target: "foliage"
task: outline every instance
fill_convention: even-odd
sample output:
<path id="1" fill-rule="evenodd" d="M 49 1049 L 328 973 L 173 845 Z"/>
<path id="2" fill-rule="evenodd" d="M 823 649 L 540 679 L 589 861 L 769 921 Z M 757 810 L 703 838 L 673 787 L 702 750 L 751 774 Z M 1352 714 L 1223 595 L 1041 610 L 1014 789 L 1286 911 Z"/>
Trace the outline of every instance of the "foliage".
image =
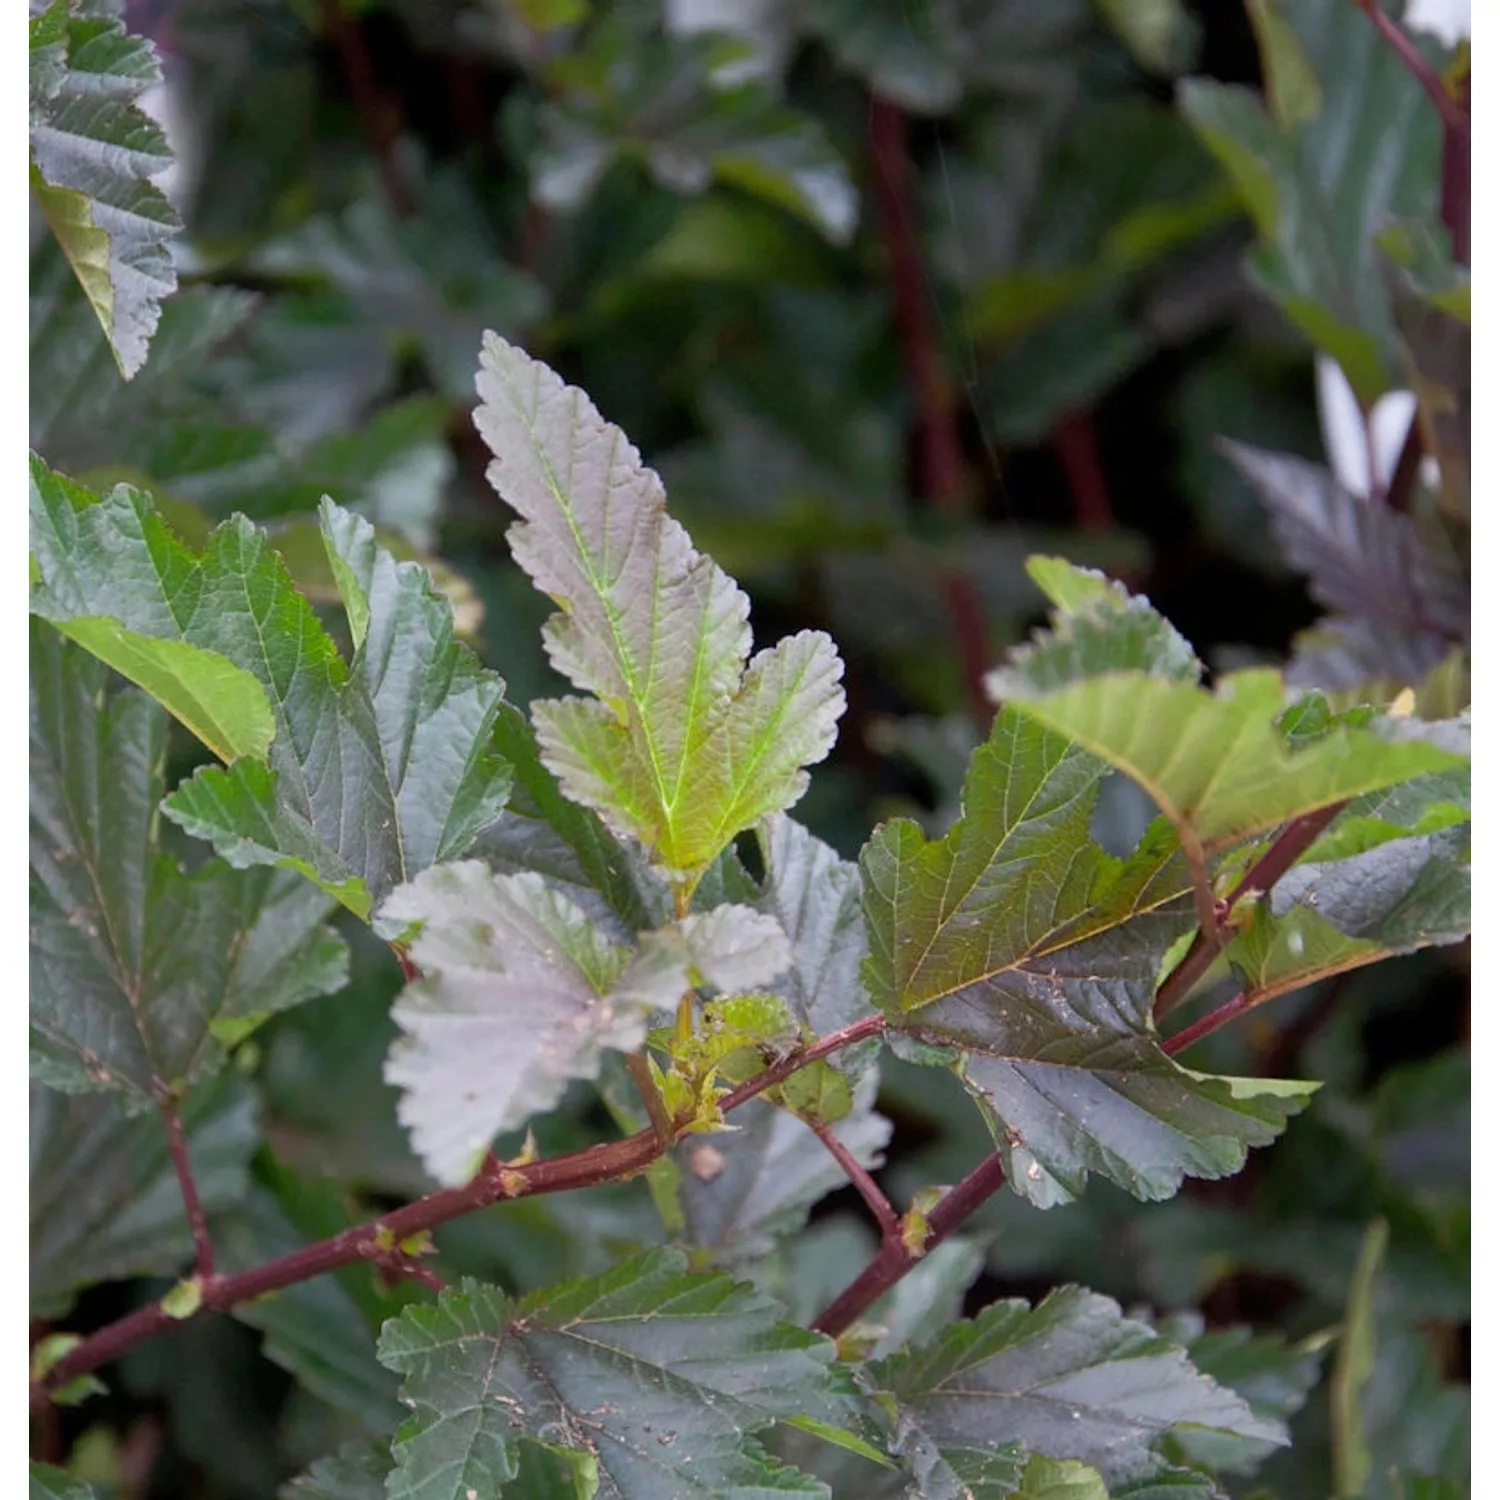
<path id="1" fill-rule="evenodd" d="M 31 0 L 31 1495 L 67 1497 L 843 1496 L 1070 1500 L 1467 1495 L 1469 747 L 1467 53 L 1350 0 L 1247 0 L 1245 28 L 1179 4 L 652 0 L 177 4 Z M 1351 471 L 1328 391 L 1347 378 L 1364 470 Z M 1308 362 L 1317 353 L 1327 462 L 1317 455 Z M 1384 464 L 1376 407 L 1411 424 Z"/>

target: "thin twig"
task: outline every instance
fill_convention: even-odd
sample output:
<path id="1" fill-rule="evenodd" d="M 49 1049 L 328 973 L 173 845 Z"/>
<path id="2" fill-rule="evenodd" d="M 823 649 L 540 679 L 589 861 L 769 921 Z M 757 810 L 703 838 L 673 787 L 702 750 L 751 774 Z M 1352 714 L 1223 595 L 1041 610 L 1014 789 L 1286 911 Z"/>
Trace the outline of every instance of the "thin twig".
<path id="1" fill-rule="evenodd" d="M 381 1249 L 508 1199 L 585 1188 L 634 1176 L 651 1165 L 667 1148 L 649 1128 L 623 1140 L 601 1143 L 556 1157 L 482 1172 L 463 1187 L 441 1190 L 380 1217 L 246 1271 L 204 1280 L 198 1316 L 230 1307 L 384 1253 Z M 44 1380 L 31 1386 L 30 1407 L 38 1411 L 48 1403 L 50 1391 L 127 1353 L 152 1338 L 192 1320 L 170 1317 L 160 1303 L 151 1303 L 98 1330 L 65 1354 Z M 725 1096 L 719 1105 L 726 1113 L 819 1058 L 880 1034 L 886 1025 L 882 1015 L 870 1015 L 789 1054 Z"/>
<path id="2" fill-rule="evenodd" d="M 921 1247 L 910 1248 L 899 1235 L 884 1239 L 875 1256 L 855 1279 L 810 1326 L 836 1339 L 891 1288 L 922 1258 L 969 1219 L 1005 1182 L 1005 1172 L 998 1156 L 991 1154 L 941 1199 L 927 1218 L 927 1234 Z"/>
<path id="3" fill-rule="evenodd" d="M 1268 996 L 1258 996 L 1244 990 L 1226 1002 L 1162 1043 L 1163 1052 L 1174 1055 L 1206 1037 L 1250 1010 Z"/>
<path id="4" fill-rule="evenodd" d="M 1435 104 L 1446 127 L 1468 139 L 1471 127 L 1468 112 L 1448 93 L 1441 79 L 1432 69 L 1403 30 L 1382 10 L 1376 0 L 1354 0 L 1369 18 L 1384 40 L 1390 45 Z"/>
<path id="5" fill-rule="evenodd" d="M 650 1062 L 643 1051 L 626 1055 L 625 1062 L 658 1140 L 668 1149 L 675 1138 L 675 1126 L 651 1072 Z"/>
<path id="6" fill-rule="evenodd" d="M 825 1147 L 838 1163 L 860 1195 L 876 1220 L 883 1239 L 899 1237 L 900 1229 L 898 1218 L 889 1200 L 868 1171 L 858 1161 L 843 1141 L 842 1142 L 826 1124 L 807 1122 Z"/>
<path id="7" fill-rule="evenodd" d="M 387 196 L 396 215 L 402 218 L 410 217 L 416 209 L 415 200 L 395 151 L 399 127 L 392 110 L 382 96 L 358 23 L 347 13 L 341 0 L 321 0 L 324 24 L 336 47 L 364 132 L 378 163 Z"/>
<path id="8" fill-rule="evenodd" d="M 1210 968 L 1220 952 L 1236 905 L 1251 891 L 1266 893 L 1296 863 L 1347 804 L 1343 800 L 1290 821 L 1219 907 L 1223 918 L 1214 922 L 1215 931 L 1207 932 L 1202 924 L 1184 958 L 1168 976 L 1157 993 L 1153 1008 L 1158 1022 L 1186 998 L 1193 987 Z"/>
<path id="9" fill-rule="evenodd" d="M 906 118 L 897 104 L 872 95 L 869 116 L 869 132 L 877 207 L 891 273 L 893 310 L 909 394 L 917 420 L 921 499 L 935 510 L 961 522 L 970 515 L 971 499 L 964 466 L 956 400 L 933 323 L 910 195 L 911 170 Z M 982 684 L 991 662 L 982 604 L 974 579 L 961 566 L 946 569 L 941 581 L 971 715 L 982 729 L 989 725 L 995 713 Z"/>
<path id="10" fill-rule="evenodd" d="M 158 1106 L 165 1128 L 196 1252 L 196 1276 L 206 1280 L 214 1276 L 214 1253 L 206 1218 L 193 1176 L 183 1127 L 175 1099 L 163 1098 Z"/>
<path id="11" fill-rule="evenodd" d="M 1074 516 L 1082 530 L 1096 532 L 1106 530 L 1112 525 L 1114 517 L 1103 469 L 1099 456 L 1094 420 L 1088 412 L 1074 412 L 1066 415 L 1058 423 L 1054 433 L 1054 443 L 1063 468 L 1073 502 Z"/>

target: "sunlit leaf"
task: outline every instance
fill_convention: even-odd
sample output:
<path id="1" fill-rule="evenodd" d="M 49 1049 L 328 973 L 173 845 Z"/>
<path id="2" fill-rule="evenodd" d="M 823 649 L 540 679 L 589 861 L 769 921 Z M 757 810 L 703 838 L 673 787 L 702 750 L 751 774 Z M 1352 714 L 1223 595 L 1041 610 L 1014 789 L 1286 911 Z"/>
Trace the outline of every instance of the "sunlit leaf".
<path id="1" fill-rule="evenodd" d="M 571 797 L 598 812 L 618 832 L 642 838 L 677 876 L 694 880 L 735 834 L 798 799 L 807 784 L 806 765 L 827 755 L 843 700 L 840 663 L 826 635 L 804 631 L 749 660 L 748 599 L 709 559 L 695 552 L 682 528 L 667 516 L 661 484 L 618 430 L 606 424 L 583 393 L 567 386 L 548 368 L 491 335 L 481 357 L 479 429 L 497 456 L 489 477 L 523 520 L 511 530 L 512 551 L 538 587 L 564 607 L 546 629 L 552 664 L 593 697 L 535 704 L 532 709 L 544 758 Z"/>

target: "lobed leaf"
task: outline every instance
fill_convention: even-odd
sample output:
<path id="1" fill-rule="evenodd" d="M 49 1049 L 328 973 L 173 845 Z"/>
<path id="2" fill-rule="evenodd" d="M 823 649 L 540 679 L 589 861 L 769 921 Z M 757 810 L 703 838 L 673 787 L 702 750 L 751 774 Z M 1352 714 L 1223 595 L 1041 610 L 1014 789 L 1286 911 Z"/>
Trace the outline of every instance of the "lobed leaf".
<path id="1" fill-rule="evenodd" d="M 460 856 L 502 809 L 509 786 L 509 770 L 493 743 L 503 684 L 454 638 L 452 609 L 417 565 L 397 562 L 376 544 L 371 526 L 325 499 L 319 514 L 323 539 L 357 647 L 347 665 L 263 534 L 239 516 L 216 528 L 199 556 L 175 538 L 145 496 L 120 485 L 101 500 L 32 459 L 32 547 L 42 578 L 32 593 L 32 608 L 163 698 L 165 706 L 195 729 L 198 704 L 222 681 L 256 687 L 275 724 L 268 751 L 261 747 L 259 717 L 220 715 L 227 766 L 202 769 L 167 799 L 165 812 L 236 865 L 273 864 L 300 870 L 364 919 L 387 891 L 431 864 Z"/>
<path id="2" fill-rule="evenodd" d="M 644 1041 L 649 1010 L 675 1001 L 680 990 L 669 975 L 664 989 L 616 1004 L 613 993 L 630 963 L 630 951 L 605 937 L 575 904 L 533 873 L 498 876 L 476 861 L 437 866 L 391 894 L 381 909 L 381 919 L 395 929 L 421 924 L 411 946 L 411 961 L 423 973 L 397 999 L 391 1015 L 405 1035 L 394 1043 L 384 1072 L 387 1082 L 403 1090 L 398 1113 L 427 1169 L 445 1185 L 467 1181 L 496 1132 L 517 1126 L 556 1103 L 570 1079 L 595 1077 L 604 1047 L 632 1051 Z"/>
<path id="3" fill-rule="evenodd" d="M 333 902 L 289 872 L 237 870 L 214 858 L 190 874 L 160 848 L 157 808 L 163 792 L 166 715 L 138 690 L 108 691 L 102 665 L 35 619 L 31 626 L 31 1043 L 33 1076 L 69 1092 L 105 1089 L 119 1094 L 129 1110 L 143 1110 L 211 1075 L 226 1061 L 227 1050 L 270 1015 L 340 988 L 347 978 L 348 951 L 324 922 Z"/>
<path id="4" fill-rule="evenodd" d="M 1275 120 L 1249 90 L 1194 77 L 1178 86 L 1179 109 L 1233 181 L 1260 234 L 1261 246 L 1251 259 L 1252 278 L 1310 340 L 1337 358 L 1363 402 L 1373 402 L 1390 387 L 1398 367 L 1392 320 L 1378 265 L 1375 238 L 1392 217 L 1430 220 L 1435 213 L 1440 131 L 1438 118 L 1417 79 L 1363 15 L 1338 0 L 1301 0 L 1283 10 L 1287 24 L 1276 32 L 1277 47 L 1265 55 L 1274 88 L 1299 66 L 1316 77 L 1322 98 L 1304 101 L 1291 119 Z"/>
<path id="5" fill-rule="evenodd" d="M 1221 446 L 1267 508 L 1275 536 L 1289 564 L 1308 578 L 1309 593 L 1336 615 L 1375 622 L 1396 637 L 1419 637 L 1435 663 L 1456 642 L 1466 642 L 1469 634 L 1469 588 L 1466 565 L 1443 536 L 1387 505 L 1361 498 L 1344 489 L 1327 469 L 1290 455 L 1270 453 L 1227 441 Z"/>
<path id="6" fill-rule="evenodd" d="M 34 1317 L 56 1317 L 67 1311 L 76 1292 L 101 1282 L 174 1275 L 193 1260 L 194 1246 L 165 1129 L 154 1115 L 127 1116 L 119 1098 L 106 1095 L 67 1095 L 33 1082 L 30 1086 L 30 1305 Z M 247 1190 L 249 1162 L 259 1143 L 256 1100 L 246 1081 L 232 1074 L 191 1093 L 182 1108 L 182 1120 L 200 1199 L 207 1215 L 218 1215 L 242 1200 Z"/>
<path id="7" fill-rule="evenodd" d="M 833 1345 L 819 1336 L 777 1322 L 773 1303 L 725 1276 L 687 1274 L 679 1252 L 658 1250 L 626 1261 L 602 1276 L 574 1281 L 518 1302 L 472 1280 L 441 1293 L 435 1306 L 410 1308 L 381 1334 L 381 1359 L 404 1377 L 402 1396 L 414 1411 L 395 1439 L 396 1468 L 387 1485 L 391 1500 L 462 1500 L 466 1493 L 499 1494 L 532 1463 L 545 1462 L 570 1479 L 576 1493 L 627 1500 L 674 1496 L 742 1497 L 766 1493 L 827 1494 L 823 1486 L 772 1463 L 751 1436 L 777 1419 L 826 1409 Z"/>
<path id="8" fill-rule="evenodd" d="M 661 484 L 618 429 L 606 423 L 583 392 L 565 385 L 550 369 L 491 334 L 480 359 L 478 429 L 495 454 L 490 481 L 523 519 L 509 532 L 513 553 L 536 585 L 561 605 L 544 632 L 552 664 L 594 699 L 572 698 L 532 705 L 543 758 L 570 797 L 597 812 L 617 834 L 640 838 L 677 878 L 693 884 L 737 833 L 798 800 L 807 785 L 806 765 L 827 755 L 843 705 L 840 663 L 826 635 L 803 631 L 749 660 L 748 600 L 711 560 L 695 552 L 681 526 L 666 515 Z"/>
<path id="9" fill-rule="evenodd" d="M 280 1492 L 280 1500 L 386 1500 L 386 1478 L 391 1468 L 391 1458 L 384 1446 L 350 1441 L 334 1453 L 318 1460 L 307 1470 L 288 1483 Z"/>
<path id="10" fill-rule="evenodd" d="M 32 192 L 107 335 L 121 373 L 129 380 L 143 364 L 164 300 L 177 288 L 170 246 L 182 223 L 170 203 L 150 179 L 170 167 L 172 158 L 161 130 L 138 106 L 139 96 L 161 76 L 151 43 L 127 32 L 113 4 L 75 11 L 63 0 L 56 0 L 30 23 L 30 152 Z"/>
<path id="11" fill-rule="evenodd" d="M 1152 1445 L 1175 1428 L 1229 1433 L 1284 1445 L 1288 1440 L 1283 1425 L 1254 1414 L 1244 1400 L 1197 1370 L 1182 1350 L 1141 1323 L 1125 1318 L 1112 1300 L 1075 1287 L 1063 1287 L 1032 1308 L 1020 1300 L 994 1303 L 976 1318 L 950 1326 L 923 1347 L 903 1352 L 864 1368 L 863 1383 L 893 1403 L 899 1441 L 942 1455 L 1011 1444 L 1019 1458 L 1025 1451 L 1094 1466 L 1109 1480 L 1128 1477 L 1154 1461 Z"/>
<path id="12" fill-rule="evenodd" d="M 1294 750 L 1279 723 L 1288 699 L 1278 672 L 1257 668 L 1224 675 L 1212 692 L 1197 685 L 1174 642 L 1149 624 L 1150 606 L 1139 600 L 1130 609 L 1134 624 L 1113 647 L 1107 621 L 1124 610 L 1123 596 L 1112 596 L 1110 604 L 1085 600 L 1083 610 L 1059 609 L 1051 629 L 986 679 L 990 693 L 1130 776 L 1148 792 L 1190 848 L 1209 853 L 1326 805 L 1397 784 L 1420 774 L 1457 767 L 1462 760 L 1434 745 L 1397 741 L 1373 727 L 1341 724 Z"/>
<path id="13" fill-rule="evenodd" d="M 1095 845 L 1088 831 L 1105 763 L 1009 707 L 971 761 L 960 818 L 944 839 L 929 843 L 915 824 L 900 819 L 879 829 L 862 854 L 871 955 L 864 972 L 873 997 L 903 1034 L 923 1044 L 959 1053 L 955 1066 L 987 1116 L 1014 1189 L 1043 1207 L 1068 1200 L 1096 1171 L 1142 1199 L 1169 1197 L 1186 1175 L 1219 1177 L 1239 1169 L 1249 1146 L 1268 1143 L 1305 1100 L 1307 1087 L 1191 1075 L 1160 1051 L 1150 1016 L 1159 965 L 1172 942 L 1192 927 L 1190 881 L 1170 831 L 1155 823 L 1130 859 L 1118 860 Z"/>

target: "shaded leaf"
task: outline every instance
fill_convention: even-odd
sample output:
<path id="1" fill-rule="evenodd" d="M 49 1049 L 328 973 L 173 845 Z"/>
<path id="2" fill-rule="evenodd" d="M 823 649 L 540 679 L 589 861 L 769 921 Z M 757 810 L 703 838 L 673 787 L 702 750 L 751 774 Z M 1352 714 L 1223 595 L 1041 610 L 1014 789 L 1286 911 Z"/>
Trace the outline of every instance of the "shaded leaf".
<path id="1" fill-rule="evenodd" d="M 1322 91 L 1321 108 L 1303 123 L 1278 125 L 1249 90 L 1196 78 L 1179 86 L 1179 104 L 1186 118 L 1228 172 L 1260 233 L 1261 246 L 1251 261 L 1253 280 L 1315 344 L 1337 358 L 1363 401 L 1374 401 L 1391 386 L 1397 369 L 1394 329 L 1378 267 L 1375 237 L 1391 216 L 1431 218 L 1435 209 L 1440 128 L 1438 117 L 1413 74 L 1357 8 L 1332 0 L 1300 0 L 1282 11 Z"/>
<path id="2" fill-rule="evenodd" d="M 731 1129 L 688 1139 L 673 1153 L 680 1172 L 678 1189 L 688 1244 L 712 1252 L 716 1262 L 740 1267 L 766 1256 L 777 1240 L 800 1231 L 813 1204 L 848 1183 L 843 1170 L 809 1127 L 792 1114 L 759 1098 L 741 1105 L 728 1118 Z M 871 1075 L 856 1089 L 851 1111 L 831 1127 L 832 1132 L 866 1168 L 878 1168 L 891 1133 L 890 1122 L 874 1111 L 875 1079 Z"/>
<path id="3" fill-rule="evenodd" d="M 58 1316 L 67 1310 L 76 1289 L 142 1275 L 173 1275 L 192 1261 L 194 1246 L 163 1123 L 153 1114 L 127 1118 L 118 1099 L 99 1095 L 67 1096 L 33 1082 L 30 1097 L 30 1293 L 33 1316 Z M 255 1097 L 243 1080 L 232 1076 L 193 1092 L 182 1107 L 189 1155 L 204 1212 L 215 1216 L 241 1201 L 248 1187 L 248 1162 L 258 1143 Z"/>
<path id="4" fill-rule="evenodd" d="M 397 1435 L 389 1496 L 461 1500 L 469 1487 L 492 1495 L 518 1476 L 528 1443 L 543 1444 L 585 1494 L 653 1500 L 662 1495 L 745 1496 L 769 1491 L 816 1495 L 824 1488 L 771 1463 L 749 1437 L 775 1419 L 825 1407 L 833 1348 L 826 1339 L 777 1322 L 773 1303 L 722 1275 L 688 1275 L 680 1253 L 659 1251 L 629 1260 L 603 1276 L 568 1283 L 517 1303 L 471 1280 L 441 1294 L 435 1307 L 411 1308 L 384 1328 L 381 1359 L 404 1377 L 403 1396 L 415 1413 Z"/>
<path id="5" fill-rule="evenodd" d="M 803 631 L 749 661 L 748 599 L 710 560 L 694 551 L 683 529 L 666 515 L 661 485 L 620 431 L 604 422 L 587 397 L 521 351 L 490 335 L 481 358 L 479 429 L 497 456 L 489 469 L 490 480 L 524 519 L 509 532 L 513 553 L 538 587 L 564 606 L 545 629 L 552 664 L 595 700 L 568 699 L 532 705 L 543 757 L 570 797 L 597 811 L 616 832 L 641 838 L 678 877 L 694 881 L 736 833 L 797 800 L 807 785 L 806 765 L 827 755 L 842 706 L 841 665 L 826 635 Z"/>
<path id="6" fill-rule="evenodd" d="M 341 987 L 347 978 L 347 949 L 324 922 L 333 903 L 327 896 L 288 872 L 240 871 L 214 858 L 188 874 L 160 847 L 157 808 L 163 792 L 166 714 L 136 690 L 109 691 L 101 664 L 38 620 L 31 623 L 31 1047 L 33 1076 L 68 1092 L 104 1089 L 120 1093 L 129 1111 L 143 1110 L 218 1071 L 232 1046 L 270 1015 Z"/>
<path id="7" fill-rule="evenodd" d="M 338 1278 L 325 1276 L 286 1287 L 274 1296 L 243 1303 L 233 1309 L 234 1317 L 263 1334 L 261 1349 L 267 1359 L 289 1372 L 301 1387 L 339 1410 L 353 1414 L 372 1435 L 386 1435 L 402 1417 L 393 1377 L 376 1359 L 376 1333 L 362 1309 Z M 256 1184 L 244 1203 L 214 1226 L 217 1265 L 220 1273 L 244 1271 L 301 1248 L 309 1240 L 267 1187 Z M 337 1225 L 320 1225 L 320 1239 L 349 1226 L 343 1215 Z"/>
<path id="8" fill-rule="evenodd" d="M 943 840 L 930 842 L 904 819 L 882 826 L 861 855 L 872 953 L 864 971 L 872 994 L 901 1032 L 925 1045 L 957 1050 L 956 1068 L 985 1112 L 1014 1189 L 1043 1207 L 1066 1201 L 1097 1171 L 1142 1199 L 1167 1198 L 1187 1175 L 1219 1177 L 1239 1169 L 1249 1146 L 1268 1143 L 1305 1100 L 1308 1088 L 1189 1074 L 1161 1052 L 1151 1019 L 1151 1002 L 1162 955 L 1192 924 L 1187 878 L 1174 841 L 1158 822 L 1126 861 L 1106 854 L 1088 834 L 1103 763 L 1007 707 L 971 763 L 960 819 Z"/>
<path id="9" fill-rule="evenodd" d="M 1184 1347 L 1196 1368 L 1244 1398 L 1257 1418 L 1286 1421 L 1301 1410 L 1322 1372 L 1320 1354 L 1286 1342 L 1282 1335 L 1256 1334 L 1245 1326 L 1205 1331 L 1201 1314 L 1186 1313 L 1158 1321 L 1158 1330 Z M 1181 1461 L 1216 1474 L 1252 1472 L 1276 1445 L 1263 1439 L 1185 1428 L 1171 1435 L 1169 1451 Z"/>
<path id="10" fill-rule="evenodd" d="M 1307 577 L 1311 595 L 1336 615 L 1372 621 L 1398 637 L 1434 637 L 1430 649 L 1441 657 L 1452 642 L 1466 642 L 1469 634 L 1469 586 L 1465 564 L 1444 537 L 1430 529 L 1422 530 L 1411 516 L 1346 491 L 1328 470 L 1298 458 L 1225 443 L 1223 449 L 1248 480 L 1270 513 L 1273 532 L 1291 566 Z"/>
<path id="11" fill-rule="evenodd" d="M 105 330 L 122 374 L 130 379 L 143 363 L 160 314 L 160 303 L 177 288 L 169 245 L 182 225 L 173 207 L 149 179 L 167 170 L 173 160 L 162 132 L 136 104 L 142 92 L 161 78 L 152 44 L 129 33 L 111 7 L 94 7 L 81 15 L 56 5 L 31 23 L 33 58 L 30 121 L 31 182 L 33 193 Z"/>
<path id="12" fill-rule="evenodd" d="M 335 1453 L 316 1461 L 308 1470 L 285 1485 L 280 1492 L 280 1500 L 386 1500 L 385 1480 L 391 1469 L 391 1458 L 385 1446 L 350 1442 Z"/>
<path id="13" fill-rule="evenodd" d="M 532 190 L 537 199 L 552 209 L 572 210 L 587 200 L 615 158 L 641 157 L 658 183 L 682 193 L 700 193 L 715 181 L 738 188 L 806 219 L 837 245 L 847 244 L 855 228 L 859 199 L 847 167 L 816 117 L 787 106 L 759 81 L 727 83 L 716 72 L 723 45 L 709 35 L 664 35 L 649 11 L 622 6 L 602 14 L 557 81 L 565 84 L 537 114 L 540 139 L 532 155 Z"/>
<path id="14" fill-rule="evenodd" d="M 432 863 L 459 856 L 503 807 L 510 776 L 491 739 L 504 685 L 453 638 L 452 610 L 419 566 L 397 562 L 375 544 L 372 527 L 325 499 L 320 524 L 357 650 L 347 666 L 263 534 L 240 516 L 215 529 L 199 557 L 171 534 L 145 497 L 121 485 L 101 500 L 33 462 L 33 548 L 43 579 L 32 595 L 32 610 L 71 630 L 93 618 L 113 622 L 106 642 L 118 667 L 169 646 L 211 655 L 258 682 L 270 704 L 277 729 L 266 761 L 243 756 L 227 768 L 205 767 L 167 799 L 167 814 L 237 865 L 280 864 L 299 869 L 364 918 L 388 890 Z"/>
<path id="15" fill-rule="evenodd" d="M 940 1451 L 1015 1442 L 1036 1453 L 1095 1465 L 1109 1480 L 1151 1460 L 1151 1444 L 1180 1425 L 1287 1443 L 1282 1424 L 1257 1417 L 1241 1398 L 1198 1371 L 1181 1349 L 1140 1323 L 1125 1318 L 1113 1301 L 1075 1287 L 1064 1287 L 1032 1308 L 1020 1300 L 994 1303 L 977 1317 L 945 1329 L 924 1347 L 907 1351 L 866 1367 L 864 1383 L 894 1399 L 899 1432 L 917 1435 Z"/>

